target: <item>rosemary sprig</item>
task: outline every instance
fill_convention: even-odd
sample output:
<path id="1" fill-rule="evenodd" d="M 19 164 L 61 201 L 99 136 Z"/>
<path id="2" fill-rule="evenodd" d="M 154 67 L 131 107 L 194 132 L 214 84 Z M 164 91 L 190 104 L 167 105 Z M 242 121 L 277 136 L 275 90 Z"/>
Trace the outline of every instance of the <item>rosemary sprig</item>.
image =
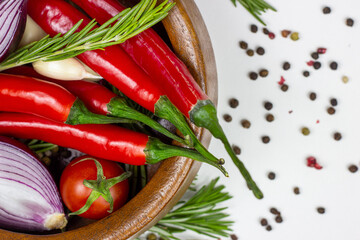
<path id="1" fill-rule="evenodd" d="M 47 36 L 38 41 L 29 44 L 12 53 L 7 59 L 0 63 L 0 71 L 41 60 L 42 61 L 49 61 L 62 60 L 67 58 L 74 57 L 86 51 L 90 50 L 103 49 L 109 46 L 121 43 L 156 24 L 168 15 L 168 13 L 175 3 L 170 3 L 166 0 L 162 3 L 156 6 L 156 0 L 142 0 L 132 8 L 128 8 L 112 18 L 101 26 L 96 28 L 97 23 L 94 19 L 85 27 L 81 31 L 77 32 L 82 22 L 82 20 L 77 23 L 64 35 L 58 34 L 52 38 Z"/>
<path id="2" fill-rule="evenodd" d="M 219 177 L 210 182 L 207 186 L 203 186 L 199 191 L 186 202 L 183 201 L 178 203 L 171 212 L 170 212 L 148 231 L 158 234 L 162 238 L 166 240 L 174 239 L 175 240 L 181 240 L 173 235 L 188 230 L 193 231 L 199 234 L 207 236 L 216 239 L 220 237 L 228 237 L 231 230 L 230 228 L 234 221 L 225 220 L 229 215 L 223 212 L 226 208 L 218 208 L 216 205 L 231 198 L 230 194 L 222 190 L 226 187 L 222 185 L 216 187 Z"/>
<path id="3" fill-rule="evenodd" d="M 236 7 L 236 2 L 238 2 L 252 15 L 261 23 L 266 26 L 266 25 L 262 20 L 260 17 L 261 14 L 264 13 L 269 9 L 273 11 L 276 11 L 276 9 L 269 4 L 263 0 L 231 0 L 231 1 Z"/>
<path id="4" fill-rule="evenodd" d="M 28 144 L 27 142 L 28 147 L 33 151 L 38 154 L 46 152 L 51 150 L 59 146 L 57 146 L 57 145 L 34 139 L 32 139 Z"/>

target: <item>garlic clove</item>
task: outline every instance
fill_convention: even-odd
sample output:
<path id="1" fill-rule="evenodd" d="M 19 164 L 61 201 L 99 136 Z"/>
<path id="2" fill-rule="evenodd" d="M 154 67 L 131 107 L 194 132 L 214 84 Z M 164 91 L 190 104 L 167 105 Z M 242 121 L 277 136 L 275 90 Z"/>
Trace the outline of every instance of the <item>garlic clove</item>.
<path id="1" fill-rule="evenodd" d="M 87 79 L 98 80 L 103 78 L 98 75 L 87 72 L 83 64 L 74 58 L 70 58 L 63 60 L 46 62 L 42 61 L 37 61 L 32 64 L 35 70 L 40 74 L 47 77 L 59 80 L 80 80 Z"/>
<path id="2" fill-rule="evenodd" d="M 27 17 L 25 29 L 24 33 L 19 45 L 19 48 L 24 46 L 32 42 L 37 41 L 41 39 L 47 35 L 39 25 L 28 15 L 27 16 Z"/>

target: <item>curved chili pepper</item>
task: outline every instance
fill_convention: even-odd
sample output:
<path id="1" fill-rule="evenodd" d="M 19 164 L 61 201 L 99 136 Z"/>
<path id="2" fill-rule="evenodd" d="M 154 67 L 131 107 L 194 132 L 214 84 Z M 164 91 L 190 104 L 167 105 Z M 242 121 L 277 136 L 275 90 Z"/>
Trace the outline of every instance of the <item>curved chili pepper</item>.
<path id="1" fill-rule="evenodd" d="M 191 140 L 191 145 L 202 155 L 216 164 L 224 164 L 224 159 L 218 159 L 209 152 L 200 142 L 196 137 L 179 110 L 172 104 L 159 88 L 143 70 L 118 46 L 114 45 L 101 50 L 88 51 L 76 56 L 83 62 L 103 77 L 127 96 L 142 106 L 155 113 L 158 117 L 169 120 L 187 138 Z M 49 0 L 43 1 L 33 0 L 29 0 L 28 13 L 33 19 L 44 31 L 53 36 L 59 33 L 64 33 L 71 29 L 75 24 L 81 20 L 83 21 L 79 29 L 83 28 L 90 20 L 83 14 L 71 5 L 61 0 Z"/>
<path id="2" fill-rule="evenodd" d="M 246 180 L 250 188 L 254 190 L 256 197 L 263 198 L 262 194 L 258 189 L 244 165 L 236 155 L 233 150 L 218 120 L 216 108 L 196 82 L 182 61 L 175 55 L 161 38 L 152 29 L 148 29 L 121 44 L 121 46 L 141 68 L 151 76 L 153 80 L 158 86 L 163 88 L 163 90 L 176 107 L 197 126 L 206 128 L 211 132 L 214 137 L 220 139 L 223 143 L 232 160 Z M 120 12 L 125 9 L 118 1 L 114 0 L 72 0 L 93 18 L 102 24 Z"/>
<path id="3" fill-rule="evenodd" d="M 0 134 L 23 138 L 39 139 L 48 142 L 65 147 L 76 149 L 84 153 L 101 158 L 133 165 L 153 164 L 174 156 L 182 156 L 208 163 L 216 167 L 226 175 L 228 174 L 223 167 L 209 161 L 196 151 L 165 144 L 156 138 L 148 137 L 147 135 L 126 129 L 113 125 L 106 125 L 102 124 L 98 125 L 87 124 L 81 125 L 71 125 L 65 124 L 37 116 L 20 113 L 0 113 Z"/>
<path id="4" fill-rule="evenodd" d="M 67 81 L 56 80 L 43 76 L 38 73 L 30 66 L 21 66 L 13 68 L 4 71 L 4 73 L 19 75 L 23 75 L 40 79 L 43 79 L 58 84 L 83 101 L 87 108 L 92 112 L 98 114 L 130 119 L 142 122 L 155 130 L 176 141 L 183 144 L 188 145 L 188 142 L 180 137 L 170 132 L 160 124 L 146 115 L 139 112 L 129 106 L 124 98 L 120 97 L 105 87 L 96 83 L 81 80 Z"/>
<path id="5" fill-rule="evenodd" d="M 89 111 L 81 100 L 77 98 L 64 88 L 56 84 L 34 78 L 23 76 L 17 76 L 0 73 L 0 111 L 17 112 L 28 113 L 38 115 L 64 123 L 75 125 L 75 124 L 102 123 L 126 123 L 130 120 L 113 118 L 105 116 L 94 114 Z"/>

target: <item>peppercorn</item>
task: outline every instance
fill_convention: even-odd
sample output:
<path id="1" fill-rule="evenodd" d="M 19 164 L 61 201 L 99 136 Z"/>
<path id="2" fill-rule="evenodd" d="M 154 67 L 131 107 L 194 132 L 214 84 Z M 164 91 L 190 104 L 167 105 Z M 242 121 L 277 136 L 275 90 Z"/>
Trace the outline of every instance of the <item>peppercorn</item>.
<path id="1" fill-rule="evenodd" d="M 330 14 L 331 12 L 331 11 L 330 7 L 324 7 L 323 9 L 323 13 L 326 14 Z"/>
<path id="2" fill-rule="evenodd" d="M 265 144 L 269 143 L 270 141 L 270 137 L 268 136 L 263 136 L 262 138 L 262 142 Z"/>
<path id="3" fill-rule="evenodd" d="M 283 221 L 282 217 L 279 215 L 280 216 L 276 216 L 275 221 L 278 223 L 282 223 Z"/>
<path id="4" fill-rule="evenodd" d="M 281 84 L 281 90 L 285 92 L 289 89 L 289 86 L 287 84 L 283 84 L 282 86 Z"/>
<path id="5" fill-rule="evenodd" d="M 241 121 L 241 125 L 245 128 L 247 129 L 250 128 L 251 124 L 250 121 L 249 121 L 245 119 Z"/>
<path id="6" fill-rule="evenodd" d="M 232 148 L 233 150 L 236 155 L 240 155 L 241 154 L 241 150 L 238 146 L 234 145 L 233 146 Z"/>
<path id="7" fill-rule="evenodd" d="M 240 41 L 239 44 L 241 49 L 247 50 L 246 49 L 248 48 L 248 44 L 244 41 Z"/>
<path id="8" fill-rule="evenodd" d="M 325 212 L 325 208 L 323 207 L 318 207 L 317 210 L 319 214 L 324 214 Z"/>
<path id="9" fill-rule="evenodd" d="M 267 35 L 269 34 L 269 30 L 267 28 L 263 28 L 263 32 L 266 36 Z"/>
<path id="10" fill-rule="evenodd" d="M 337 104 L 337 99 L 336 98 L 332 98 L 331 100 L 330 98 L 330 104 L 333 106 L 337 106 L 338 102 Z"/>
<path id="11" fill-rule="evenodd" d="M 274 214 L 275 215 L 280 215 L 280 213 L 276 208 L 272 207 L 271 209 L 270 207 L 270 213 Z"/>
<path id="12" fill-rule="evenodd" d="M 343 83 L 346 83 L 344 84 L 348 83 L 349 79 L 347 76 L 343 76 L 342 79 Z"/>
<path id="13" fill-rule="evenodd" d="M 273 108 L 273 104 L 270 102 L 268 101 L 264 103 L 264 105 L 265 109 L 269 111 Z"/>
<path id="14" fill-rule="evenodd" d="M 294 190 L 293 190 L 296 195 L 299 195 L 300 194 L 300 190 L 299 187 L 295 187 Z"/>
<path id="15" fill-rule="evenodd" d="M 231 108 L 235 108 L 239 105 L 239 101 L 235 98 L 231 98 L 229 101 L 229 104 Z"/>
<path id="16" fill-rule="evenodd" d="M 299 33 L 297 32 L 293 32 L 290 36 L 291 40 L 295 41 L 299 40 Z"/>
<path id="17" fill-rule="evenodd" d="M 249 74 L 249 78 L 252 80 L 256 80 L 258 78 L 258 74 L 255 72 L 250 72 Z"/>
<path id="18" fill-rule="evenodd" d="M 231 240 L 238 240 L 238 238 L 235 234 L 231 234 L 231 236 L 230 234 Z"/>
<path id="19" fill-rule="evenodd" d="M 267 226 L 268 224 L 268 223 L 267 219 L 263 218 L 260 220 L 261 227 L 262 226 Z"/>
<path id="20" fill-rule="evenodd" d="M 354 24 L 354 20 L 351 18 L 347 18 L 346 21 L 346 25 L 350 27 L 352 27 Z"/>
<path id="21" fill-rule="evenodd" d="M 283 68 L 285 71 L 289 70 L 291 66 L 289 62 L 284 62 L 283 67 Z"/>
<path id="22" fill-rule="evenodd" d="M 312 92 L 311 92 L 309 96 L 309 97 L 313 102 L 315 100 L 317 96 L 316 93 Z"/>
<path id="23" fill-rule="evenodd" d="M 283 30 L 282 29 L 281 34 L 284 38 L 287 38 L 288 36 L 291 32 L 292 31 L 287 30 Z"/>
<path id="24" fill-rule="evenodd" d="M 274 180 L 276 178 L 276 174 L 274 172 L 270 172 L 268 175 L 268 177 L 270 180 Z"/>
<path id="25" fill-rule="evenodd" d="M 316 70 L 320 68 L 321 67 L 321 63 L 317 61 L 315 61 L 313 65 L 314 69 L 316 69 Z"/>
<path id="26" fill-rule="evenodd" d="M 250 55 L 250 57 L 254 55 L 254 51 L 252 49 L 248 49 L 246 52 L 249 57 Z"/>
<path id="27" fill-rule="evenodd" d="M 303 71 L 303 76 L 307 77 L 311 76 L 310 75 L 309 71 Z"/>
<path id="28" fill-rule="evenodd" d="M 319 58 L 319 54 L 317 52 L 313 52 L 311 55 L 311 57 L 315 60 L 317 60 Z"/>
<path id="29" fill-rule="evenodd" d="M 259 47 L 256 49 L 256 53 L 259 55 L 264 55 L 265 53 L 265 51 L 263 47 Z"/>
<path id="30" fill-rule="evenodd" d="M 337 141 L 341 140 L 342 136 L 341 133 L 337 132 L 335 133 L 334 134 L 334 139 Z"/>
<path id="31" fill-rule="evenodd" d="M 266 228 L 267 231 L 271 231 L 272 229 L 271 225 L 268 225 Z"/>
<path id="32" fill-rule="evenodd" d="M 266 115 L 266 119 L 269 123 L 270 122 L 274 121 L 274 116 L 272 114 L 268 114 Z"/>
<path id="33" fill-rule="evenodd" d="M 338 67 L 338 66 L 337 62 L 334 61 L 330 63 L 330 67 L 332 70 L 336 70 Z"/>
<path id="34" fill-rule="evenodd" d="M 309 128 L 305 127 L 303 127 L 301 131 L 303 135 L 307 136 L 311 133 L 310 132 Z"/>
<path id="35" fill-rule="evenodd" d="M 260 69 L 259 75 L 262 77 L 267 77 L 269 72 L 267 71 L 269 70 L 263 69 L 261 71 Z"/>
<path id="36" fill-rule="evenodd" d="M 231 122 L 232 121 L 232 117 L 228 114 L 224 114 L 223 117 L 226 122 Z"/>
<path id="37" fill-rule="evenodd" d="M 254 24 L 253 23 L 250 27 L 250 31 L 254 33 L 256 33 L 258 31 L 258 27 Z"/>
<path id="38" fill-rule="evenodd" d="M 358 167 L 355 165 L 350 165 L 348 168 L 351 173 L 354 173 L 358 171 Z"/>
<path id="39" fill-rule="evenodd" d="M 332 115 L 335 114 L 336 110 L 332 107 L 329 107 L 327 110 L 328 114 Z"/>
<path id="40" fill-rule="evenodd" d="M 147 235 L 146 239 L 149 240 L 157 240 L 157 236 L 153 233 L 151 233 Z"/>
<path id="41" fill-rule="evenodd" d="M 269 36 L 270 39 L 274 39 L 275 38 L 275 34 L 273 32 L 269 32 L 268 36 Z"/>

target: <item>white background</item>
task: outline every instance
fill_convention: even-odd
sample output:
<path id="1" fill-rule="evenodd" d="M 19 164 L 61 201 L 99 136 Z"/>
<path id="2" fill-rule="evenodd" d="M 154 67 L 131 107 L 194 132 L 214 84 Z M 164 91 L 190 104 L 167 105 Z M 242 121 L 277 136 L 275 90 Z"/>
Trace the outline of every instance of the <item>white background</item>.
<path id="1" fill-rule="evenodd" d="M 360 20 L 358 16 L 360 8 L 360 1 L 352 0 L 306 0 L 302 1 L 276 0 L 270 1 L 279 11 L 266 13 L 262 18 L 267 22 L 269 30 L 275 33 L 276 37 L 273 41 L 262 33 L 262 26 L 239 5 L 236 9 L 229 0 L 195 0 L 202 14 L 211 38 L 217 62 L 219 89 L 218 111 L 221 123 L 231 142 L 240 146 L 242 152 L 240 156 L 265 194 L 265 199 L 257 200 L 248 190 L 242 178 L 229 159 L 226 166 L 230 174 L 230 178 L 221 177 L 220 181 L 234 197 L 223 205 L 229 207 L 230 218 L 235 221 L 233 231 L 240 240 L 340 240 L 360 240 L 360 171 L 351 174 L 347 168 L 351 163 L 359 166 L 360 158 L 360 84 L 359 80 L 360 62 Z M 316 71 L 305 63 L 311 59 L 310 54 L 319 47 L 327 47 L 327 53 L 320 56 L 321 68 Z M 220 174 L 216 169 L 203 165 L 199 173 L 198 185 L 204 184 Z M 262 45 L 266 52 L 263 56 L 248 57 L 238 44 L 242 40 L 246 41 L 252 49 Z M 249 71 L 257 71 L 263 68 L 269 69 L 269 76 L 252 81 L 248 78 Z M 266 111 L 262 105 L 267 99 L 275 105 L 270 112 L 275 116 L 275 121 L 270 123 L 265 120 Z M 213 139 L 209 150 L 219 156 L 228 156 L 219 141 Z M 281 37 L 280 31 L 285 29 L 300 32 L 300 40 L 294 41 Z M 306 166 L 307 156 L 314 156 L 324 168 L 320 171 Z M 280 224 L 276 223 L 273 215 L 268 211 L 272 206 L 281 211 L 284 221 Z M 330 116 L 326 111 L 331 97 L 337 98 L 336 114 Z M 281 91 L 277 83 L 282 75 L 289 86 L 288 92 Z M 270 233 L 258 223 L 262 217 L 267 219 L 273 229 Z M 240 103 L 236 110 L 228 106 L 228 99 L 236 97 Z M 244 129 L 239 122 L 243 119 L 248 119 L 252 124 L 250 129 Z M 209 239 L 189 234 L 180 236 L 181 239 Z M 337 71 L 330 70 L 329 63 L 333 60 L 337 61 L 339 66 Z M 353 27 L 345 26 L 345 20 L 349 16 L 356 22 Z M 343 137 L 340 141 L 334 141 L 332 134 L 337 131 L 341 132 Z M 309 136 L 301 135 L 301 129 L 304 125 L 312 131 Z M 253 22 L 259 27 L 258 33 L 254 34 L 248 29 Z M 285 72 L 281 66 L 284 61 L 291 62 L 291 69 Z M 226 123 L 221 116 L 226 113 L 230 114 L 233 118 L 232 122 Z M 269 135 L 271 139 L 269 144 L 262 144 L 261 135 Z M 325 15 L 321 12 L 324 5 L 332 8 L 331 14 Z M 316 92 L 318 97 L 315 101 L 310 101 L 308 94 L 312 91 Z M 276 179 L 272 181 L 267 178 L 268 171 L 276 172 Z M 315 210 L 320 206 L 325 207 L 326 213 L 322 215 Z M 296 186 L 300 187 L 301 195 L 295 195 L 292 190 Z M 311 75 L 306 79 L 302 74 L 302 70 L 309 70 Z M 345 75 L 349 77 L 349 82 L 345 85 L 340 78 Z"/>

